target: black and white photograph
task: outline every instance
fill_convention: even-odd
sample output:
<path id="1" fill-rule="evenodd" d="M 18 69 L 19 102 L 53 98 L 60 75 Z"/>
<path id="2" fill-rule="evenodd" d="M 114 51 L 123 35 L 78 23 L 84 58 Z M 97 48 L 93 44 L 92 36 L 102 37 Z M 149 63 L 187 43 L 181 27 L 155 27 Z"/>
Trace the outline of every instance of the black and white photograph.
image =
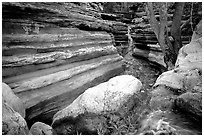
<path id="1" fill-rule="evenodd" d="M 107 1 L 103 0 L 83 1 L 17 1 L 1 1 L 1 23 L 2 73 L 2 116 L 2 135 L 202 135 L 202 1 L 152 1 Z"/>

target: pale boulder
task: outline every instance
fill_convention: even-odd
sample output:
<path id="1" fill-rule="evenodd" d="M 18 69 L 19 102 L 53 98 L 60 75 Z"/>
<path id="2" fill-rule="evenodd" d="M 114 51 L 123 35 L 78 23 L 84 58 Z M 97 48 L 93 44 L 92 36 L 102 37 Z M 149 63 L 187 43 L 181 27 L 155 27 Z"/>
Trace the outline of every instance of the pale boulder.
<path id="1" fill-rule="evenodd" d="M 118 76 L 111 79 L 108 82 L 102 83 L 95 87 L 91 88 L 85 91 L 80 101 L 80 103 L 88 112 L 95 113 L 100 113 L 104 111 L 107 112 L 112 112 L 116 111 L 132 96 L 140 90 L 142 85 L 140 81 L 132 76 L 126 75 L 122 75 L 124 76 Z"/>
<path id="2" fill-rule="evenodd" d="M 142 83 L 136 78 L 130 75 L 121 75 L 110 79 L 109 81 L 102 83 L 94 87 L 88 89 L 76 99 L 67 107 L 60 111 L 59 111 L 54 115 L 53 120 L 52 126 L 58 134 L 69 134 L 64 132 L 63 128 L 73 127 L 73 125 L 78 126 L 82 129 L 86 129 L 86 131 L 90 131 L 90 129 L 87 128 L 90 127 L 90 123 L 91 122 L 87 122 L 86 114 L 90 114 L 95 116 L 90 119 L 90 117 L 88 121 L 94 121 L 92 119 L 99 119 L 96 117 L 102 117 L 100 116 L 109 113 L 117 113 L 121 115 L 127 114 L 131 108 L 135 105 L 139 98 L 137 95 L 142 87 Z M 91 125 L 91 127 L 95 127 L 102 124 L 100 124 L 105 120 L 99 120 L 100 122 L 98 122 L 96 126 Z M 73 121 L 74 118 L 75 119 L 75 123 L 70 123 L 65 121 Z M 95 131 L 95 128 L 91 128 L 91 129 L 91 133 Z M 81 130 L 77 127 L 74 128 L 74 129 L 78 128 L 78 130 Z M 66 126 L 61 126 L 64 124 Z"/>
<path id="3" fill-rule="evenodd" d="M 66 117 L 75 117 L 86 112 L 99 114 L 103 112 L 113 112 L 118 110 L 129 98 L 135 94 L 141 89 L 142 85 L 142 83 L 136 78 L 130 75 L 123 75 L 121 76 L 117 76 L 113 78 L 106 82 L 100 84 L 94 87 L 88 89 L 75 100 L 69 106 L 62 110 L 56 113 L 53 118 L 53 122 L 54 122 L 59 119 Z"/>
<path id="4" fill-rule="evenodd" d="M 183 89 L 184 85 L 183 84 L 184 75 L 183 74 L 174 72 L 174 70 L 170 70 L 172 71 L 168 71 L 161 74 L 157 79 L 155 85 L 154 83 L 154 87 L 158 86 L 159 85 L 164 85 L 168 87 L 170 87 L 174 89 Z"/>
<path id="5" fill-rule="evenodd" d="M 51 126 L 48 125 L 41 122 L 37 122 L 33 124 L 30 129 L 29 134 L 34 135 L 53 135 L 54 133 L 54 131 Z"/>

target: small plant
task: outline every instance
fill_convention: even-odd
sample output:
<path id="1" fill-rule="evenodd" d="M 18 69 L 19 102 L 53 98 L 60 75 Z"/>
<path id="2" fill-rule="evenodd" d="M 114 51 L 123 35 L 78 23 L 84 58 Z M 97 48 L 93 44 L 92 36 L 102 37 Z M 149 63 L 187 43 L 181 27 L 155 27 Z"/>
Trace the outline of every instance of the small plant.
<path id="1" fill-rule="evenodd" d="M 33 32 L 37 34 L 39 34 L 39 28 L 40 28 L 38 24 L 34 24 L 34 31 Z"/>
<path id="2" fill-rule="evenodd" d="M 23 26 L 23 28 L 25 32 L 25 34 L 29 35 L 31 32 L 31 26 Z"/>
<path id="3" fill-rule="evenodd" d="M 33 24 L 29 25 L 26 25 L 22 27 L 25 32 L 25 34 L 30 35 L 32 33 L 39 34 L 40 29 L 40 25 L 39 25 L 35 23 L 33 26 Z M 33 28 L 33 29 L 32 30 L 32 28 Z"/>

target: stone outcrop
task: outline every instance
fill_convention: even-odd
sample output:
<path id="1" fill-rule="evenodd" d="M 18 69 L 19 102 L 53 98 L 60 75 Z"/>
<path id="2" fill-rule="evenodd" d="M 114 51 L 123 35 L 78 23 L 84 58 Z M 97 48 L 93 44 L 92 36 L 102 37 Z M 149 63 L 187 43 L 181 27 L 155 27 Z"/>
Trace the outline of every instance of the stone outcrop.
<path id="1" fill-rule="evenodd" d="M 25 118 L 25 106 L 22 101 L 21 101 L 19 97 L 16 96 L 12 90 L 7 84 L 3 83 L 2 84 L 2 100 L 8 104 L 10 106 L 24 118 Z"/>
<path id="2" fill-rule="evenodd" d="M 52 127 L 48 125 L 41 122 L 37 122 L 33 124 L 30 129 L 29 132 L 30 135 L 54 135 L 55 133 L 55 132 L 52 128 Z"/>
<path id="3" fill-rule="evenodd" d="M 168 113 L 174 116 L 177 114 L 172 113 L 172 109 L 173 110 L 178 110 L 181 114 L 184 113 L 189 116 L 189 120 L 193 120 L 198 122 L 198 124 L 201 124 L 202 114 L 202 59 L 202 31 L 201 33 L 202 28 L 201 21 L 198 25 L 193 35 L 190 43 L 184 46 L 180 49 L 176 64 L 174 69 L 163 73 L 158 78 L 151 93 L 152 95 L 150 102 L 150 108 L 152 108 L 152 112 L 141 122 L 142 128 L 142 133 L 145 134 L 148 132 L 148 134 L 157 134 L 164 131 L 168 134 L 179 134 L 179 129 L 178 125 L 176 128 L 169 124 L 170 123 L 162 120 L 168 117 Z M 156 128 L 158 127 L 162 127 L 160 126 L 166 123 L 165 128 Z M 183 134 L 189 134 L 184 128 Z M 158 122 L 161 120 L 163 122 Z M 150 131 L 154 131 L 150 133 Z"/>
<path id="4" fill-rule="evenodd" d="M 94 87 L 88 89 L 75 100 L 68 106 L 64 109 L 58 112 L 54 115 L 53 120 L 52 126 L 56 131 L 59 134 L 70 134 L 68 130 L 66 133 L 66 129 L 72 127 L 72 131 L 74 129 L 80 131 L 78 132 L 83 132 L 85 131 L 90 133 L 93 132 L 97 132 L 97 129 L 98 125 L 103 125 L 104 120 L 102 120 L 103 122 L 96 123 L 92 122 L 95 121 L 93 120 L 102 121 L 97 119 L 101 119 L 100 115 L 103 115 L 109 113 L 116 113 L 123 117 L 135 104 L 139 99 L 137 95 L 142 86 L 142 83 L 137 79 L 130 75 L 120 75 L 122 76 L 117 76 L 113 78 L 106 82 L 100 84 Z M 88 123 L 87 121 L 87 117 L 92 117 L 87 115 L 99 115 L 100 118 L 96 118 L 96 116 L 94 118 L 89 118 Z M 91 119 L 92 123 L 90 120 Z"/>
<path id="5" fill-rule="evenodd" d="M 78 3 L 83 5 L 78 5 L 75 3 L 20 3 L 17 2 L 13 3 L 2 3 L 3 12 L 2 31 L 3 31 L 2 42 L 2 70 L 3 82 L 9 85 L 13 91 L 15 95 L 19 97 L 25 105 L 26 111 L 26 119 L 29 125 L 33 125 L 33 122 L 39 121 L 47 123 L 51 123 L 53 115 L 58 111 L 64 108 L 69 104 L 87 89 L 111 78 L 123 72 L 122 63 L 123 65 L 123 58 L 117 53 L 112 36 L 112 35 L 107 32 L 118 33 L 124 33 L 121 31 L 127 27 L 124 23 L 116 22 L 110 22 L 102 20 L 97 10 L 92 8 L 84 3 Z"/>
<path id="6" fill-rule="evenodd" d="M 27 124 L 24 118 L 10 106 L 3 100 L 2 101 L 2 134 L 5 135 L 24 135 L 28 134 L 28 129 Z"/>

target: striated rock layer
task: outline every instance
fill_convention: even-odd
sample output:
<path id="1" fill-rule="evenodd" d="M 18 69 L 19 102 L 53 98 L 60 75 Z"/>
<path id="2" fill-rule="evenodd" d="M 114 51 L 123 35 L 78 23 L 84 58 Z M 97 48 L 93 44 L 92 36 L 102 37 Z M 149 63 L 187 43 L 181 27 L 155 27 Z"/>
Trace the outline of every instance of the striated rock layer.
<path id="1" fill-rule="evenodd" d="M 79 14 L 72 3 L 3 3 L 3 20 L 2 29 L 3 33 L 2 40 L 2 70 L 3 82 L 9 85 L 13 91 L 22 101 L 25 105 L 26 109 L 26 115 L 25 119 L 31 124 L 37 121 L 41 121 L 46 123 L 50 123 L 54 114 L 69 104 L 88 88 L 107 80 L 110 78 L 119 74 L 123 71 L 122 66 L 122 62 L 123 58 L 118 54 L 116 49 L 113 45 L 113 40 L 107 29 L 92 29 L 92 31 L 83 31 L 78 29 L 76 25 L 70 25 L 70 23 L 75 23 L 77 19 L 96 23 L 97 19 L 102 21 L 97 13 L 91 10 L 90 15 L 83 15 L 83 19 L 80 11 Z M 112 30 L 118 26 L 112 26 Z M 59 19 L 62 19 L 59 24 Z M 97 16 L 92 17 L 93 14 Z"/>
<path id="2" fill-rule="evenodd" d="M 7 37 L 7 41 L 3 35 L 3 42 L 6 43 L 3 47 L 3 52 L 9 52 L 9 56 L 4 55 L 2 59 L 3 73 L 4 79 L 2 80 L 11 87 L 16 95 L 22 99 L 26 106 L 27 110 L 27 118 L 31 119 L 42 114 L 48 118 L 52 117 L 55 112 L 63 108 L 63 104 L 71 103 L 82 92 L 89 87 L 99 83 L 122 72 L 122 57 L 118 55 L 116 49 L 112 44 L 110 35 L 104 32 L 87 32 L 76 29 L 67 28 L 63 29 L 61 27 L 58 31 L 64 31 L 68 34 L 47 34 L 30 35 L 20 34 L 22 35 L 14 35 L 14 37 Z M 49 35 L 41 42 L 40 36 Z M 29 41 L 24 41 L 22 45 L 21 44 L 24 36 Z M 58 37 L 59 35 L 64 36 L 63 40 Z M 51 38 L 56 36 L 59 38 Z M 11 45 L 11 43 L 15 43 L 15 45 Z M 20 52 L 13 52 L 18 50 Z"/>

